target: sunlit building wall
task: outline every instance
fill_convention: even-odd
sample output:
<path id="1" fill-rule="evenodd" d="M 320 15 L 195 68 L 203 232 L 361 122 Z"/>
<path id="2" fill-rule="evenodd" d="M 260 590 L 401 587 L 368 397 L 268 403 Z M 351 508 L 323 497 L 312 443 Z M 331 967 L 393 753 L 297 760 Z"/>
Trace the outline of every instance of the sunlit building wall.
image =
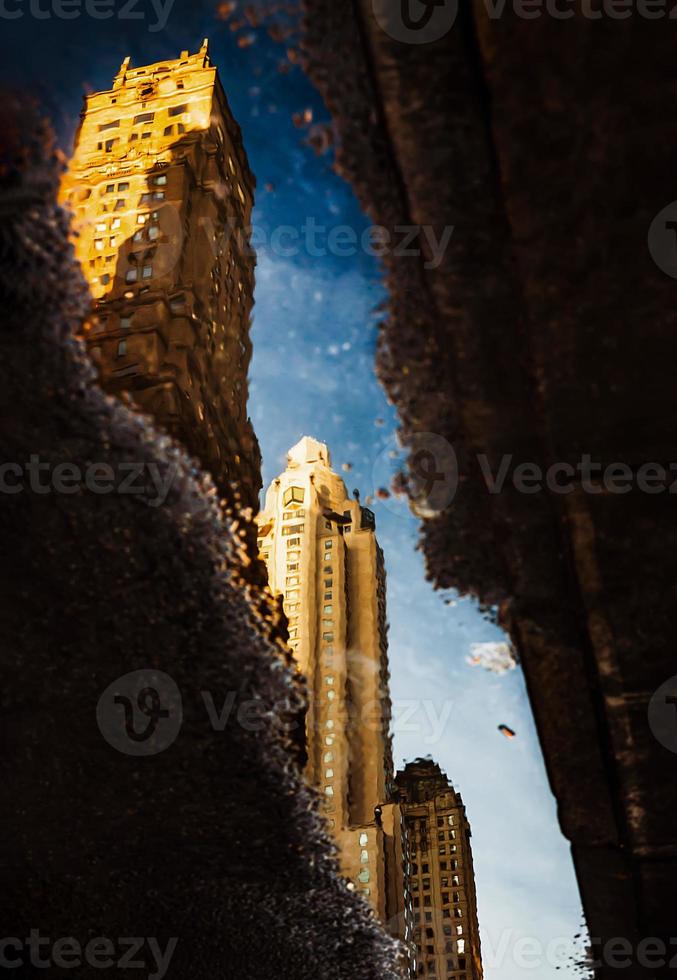
<path id="1" fill-rule="evenodd" d="M 184 51 L 179 58 L 135 69 L 126 58 L 110 89 L 86 96 L 73 156 L 62 184 L 62 201 L 73 211 L 74 248 L 94 299 L 94 312 L 85 338 L 105 389 L 114 394 L 129 392 L 134 402 L 180 440 L 213 475 L 221 491 L 230 498 L 235 484 L 244 504 L 256 510 L 260 485 L 260 454 L 247 413 L 247 375 L 251 352 L 249 331 L 254 282 L 254 258 L 248 244 L 254 186 L 241 137 L 205 43 L 196 55 Z"/>

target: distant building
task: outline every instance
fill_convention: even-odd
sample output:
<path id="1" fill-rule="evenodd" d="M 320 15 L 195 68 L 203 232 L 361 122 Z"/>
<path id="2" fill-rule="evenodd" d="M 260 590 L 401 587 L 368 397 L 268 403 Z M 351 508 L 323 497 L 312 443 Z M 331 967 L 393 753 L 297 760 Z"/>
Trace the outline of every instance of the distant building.
<path id="1" fill-rule="evenodd" d="M 254 284 L 254 257 L 248 245 L 254 183 L 240 135 L 205 42 L 198 53 L 134 69 L 126 58 L 109 90 L 86 96 L 72 160 L 62 185 L 62 199 L 73 210 L 76 254 L 94 297 L 94 314 L 85 339 L 104 388 L 115 395 L 128 391 L 136 404 L 177 437 L 213 476 L 220 490 L 231 501 L 238 491 L 244 505 L 256 512 L 260 485 L 260 453 L 247 413 L 247 375 L 251 352 L 249 326 Z"/>
<path id="2" fill-rule="evenodd" d="M 413 967 L 413 913 L 407 882 L 407 842 L 402 813 L 394 798 L 387 641 L 384 557 L 376 538 L 374 514 L 348 495 L 343 480 L 332 470 L 328 446 L 306 437 L 289 451 L 286 469 L 269 487 L 264 507 L 257 519 L 259 553 L 266 564 L 272 593 L 282 596 L 289 623 L 289 642 L 299 670 L 307 678 L 309 699 L 306 727 L 309 781 L 320 790 L 327 821 L 337 843 L 342 870 L 350 885 L 367 898 L 379 917 L 410 952 Z"/>
<path id="3" fill-rule="evenodd" d="M 471 832 L 462 800 L 438 765 L 431 760 L 420 759 L 407 765 L 395 777 L 408 833 L 411 865 L 411 886 L 414 909 L 415 937 L 418 954 L 417 975 L 436 980 L 483 980 L 474 873 L 470 840 Z"/>

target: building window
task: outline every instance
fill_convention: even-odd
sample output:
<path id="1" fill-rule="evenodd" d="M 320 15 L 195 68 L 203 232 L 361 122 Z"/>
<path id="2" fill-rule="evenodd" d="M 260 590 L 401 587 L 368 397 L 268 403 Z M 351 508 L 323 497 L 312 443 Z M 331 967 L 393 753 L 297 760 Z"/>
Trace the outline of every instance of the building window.
<path id="1" fill-rule="evenodd" d="M 465 951 L 465 940 L 460 938 L 457 942 L 457 950 L 459 954 L 463 954 Z"/>
<path id="2" fill-rule="evenodd" d="M 359 843 L 361 847 L 366 846 L 368 843 L 368 834 L 365 832 L 361 832 L 359 838 Z"/>
<path id="3" fill-rule="evenodd" d="M 364 868 L 359 872 L 358 876 L 358 880 L 362 883 L 368 883 L 370 880 L 370 872 L 368 868 Z"/>
<path id="4" fill-rule="evenodd" d="M 104 243 L 103 239 L 96 239 L 94 242 L 95 250 L 99 251 L 103 251 L 104 247 Z"/>
<path id="5" fill-rule="evenodd" d="M 127 340 L 122 340 L 118 343 L 117 352 L 117 356 L 120 357 L 126 356 L 128 351 L 127 346 Z"/>
<path id="6" fill-rule="evenodd" d="M 134 117 L 133 124 L 136 125 L 141 123 L 152 122 L 154 121 L 154 112 L 147 112 L 139 114 Z"/>
<path id="7" fill-rule="evenodd" d="M 119 137 L 105 141 L 105 152 L 109 153 L 119 141 Z"/>
<path id="8" fill-rule="evenodd" d="M 153 177 L 152 179 L 152 183 L 157 186 L 163 186 L 167 184 L 167 174 L 161 174 Z"/>
<path id="9" fill-rule="evenodd" d="M 333 762 L 334 757 L 333 756 L 333 752 L 329 751 L 324 754 L 323 759 L 325 763 Z"/>
<path id="10" fill-rule="evenodd" d="M 125 277 L 127 283 L 131 283 L 132 282 L 136 282 L 138 277 L 138 270 L 135 268 L 131 268 L 127 270 Z"/>
<path id="11" fill-rule="evenodd" d="M 330 604 L 323 606 L 323 611 L 325 615 L 331 615 L 333 610 L 333 606 Z"/>
<path id="12" fill-rule="evenodd" d="M 115 205 L 114 210 L 119 211 L 124 210 L 125 206 L 125 200 L 123 199 L 117 199 Z"/>
<path id="13" fill-rule="evenodd" d="M 100 124 L 98 128 L 98 132 L 103 132 L 115 128 L 119 128 L 120 124 L 120 119 L 109 122 Z"/>
<path id="14" fill-rule="evenodd" d="M 361 863 L 368 863 L 369 859 L 369 857 L 368 850 L 362 848 L 360 858 Z"/>
<path id="15" fill-rule="evenodd" d="M 129 182 L 120 182 L 118 185 L 118 192 L 123 192 L 128 191 L 130 186 Z"/>
<path id="16" fill-rule="evenodd" d="M 326 779 L 330 779 L 334 777 L 334 772 L 332 768 L 327 768 L 325 771 L 325 777 Z"/>
<path id="17" fill-rule="evenodd" d="M 303 524 L 297 524 L 293 525 L 284 526 L 282 530 L 282 535 L 285 536 L 302 533 L 304 531 L 305 525 Z"/>
<path id="18" fill-rule="evenodd" d="M 148 279 L 152 278 L 153 274 L 152 266 L 148 265 L 142 267 L 142 275 L 143 279 Z"/>
<path id="19" fill-rule="evenodd" d="M 168 111 L 169 117 L 175 117 L 184 113 L 187 111 L 187 104 L 171 107 Z"/>
<path id="20" fill-rule="evenodd" d="M 333 786 L 329 785 L 326 785 L 324 791 L 326 796 L 331 797 L 335 796 L 334 795 L 334 791 Z"/>
<path id="21" fill-rule="evenodd" d="M 283 498 L 284 506 L 288 506 L 291 502 L 303 504 L 304 500 L 304 489 L 297 487 L 289 487 L 285 492 Z"/>
<path id="22" fill-rule="evenodd" d="M 106 273 L 104 273 L 101 277 L 100 281 L 104 285 L 106 285 L 110 283 L 110 278 L 111 280 L 110 274 Z"/>

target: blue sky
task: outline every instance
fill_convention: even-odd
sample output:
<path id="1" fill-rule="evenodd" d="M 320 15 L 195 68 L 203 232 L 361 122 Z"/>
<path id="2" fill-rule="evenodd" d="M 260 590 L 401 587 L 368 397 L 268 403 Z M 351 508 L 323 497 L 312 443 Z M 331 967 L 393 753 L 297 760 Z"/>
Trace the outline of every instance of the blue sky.
<path id="1" fill-rule="evenodd" d="M 417 524 L 401 502 L 375 502 L 378 537 L 387 557 L 390 632 L 391 687 L 396 721 L 394 752 L 396 762 L 431 753 L 462 792 L 471 820 L 486 980 L 521 980 L 532 974 L 543 980 L 580 976 L 566 954 L 550 965 L 537 955 L 515 963 L 515 941 L 528 936 L 547 946 L 553 940 L 572 937 L 580 931 L 581 910 L 568 847 L 559 830 L 520 670 L 499 677 L 466 663 L 471 644 L 504 639 L 498 630 L 481 616 L 472 602 L 434 592 L 425 579 L 422 555 L 417 549 Z M 239 48 L 228 24 L 217 20 L 210 6 L 176 0 L 164 31 L 150 32 L 147 21 L 37 20 L 28 16 L 3 23 L 3 59 L 0 76 L 33 88 L 50 111 L 68 150 L 85 88 L 107 88 L 123 57 L 130 53 L 136 65 L 178 55 L 182 48 L 196 49 L 207 35 L 259 183 L 255 223 L 267 239 L 275 228 L 286 224 L 298 229 L 310 218 L 326 228 L 345 224 L 360 233 L 368 226 L 349 187 L 334 174 L 330 155 L 316 156 L 292 121 L 292 114 L 311 107 L 316 121 L 328 118 L 318 97 L 298 67 L 285 75 L 277 69 L 285 51 L 258 29 L 252 46 Z M 262 447 L 266 483 L 284 467 L 286 450 L 305 433 L 330 444 L 336 470 L 349 462 L 353 469 L 344 475 L 349 491 L 358 487 L 364 497 L 382 483 L 383 462 L 395 445 L 396 418 L 376 380 L 373 365 L 380 304 L 384 298 L 377 259 L 361 251 L 349 257 L 277 254 L 266 246 L 259 251 L 249 409 Z M 517 731 L 519 737 L 509 742 L 496 729 L 503 722 Z"/>

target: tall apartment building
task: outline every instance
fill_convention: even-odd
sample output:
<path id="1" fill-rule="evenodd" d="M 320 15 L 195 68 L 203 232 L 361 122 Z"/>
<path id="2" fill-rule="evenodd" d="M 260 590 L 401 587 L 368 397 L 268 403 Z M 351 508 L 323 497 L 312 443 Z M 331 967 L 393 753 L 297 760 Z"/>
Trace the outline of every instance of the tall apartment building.
<path id="1" fill-rule="evenodd" d="M 62 187 L 62 199 L 73 211 L 75 251 L 94 298 L 94 314 L 85 339 L 104 388 L 112 394 L 129 393 L 136 405 L 177 437 L 213 476 L 221 492 L 231 501 L 238 492 L 244 505 L 256 512 L 260 485 L 260 453 L 247 413 L 247 375 L 251 352 L 249 329 L 254 280 L 254 255 L 248 246 L 254 185 L 241 137 L 205 41 L 199 52 L 136 69 L 125 59 L 109 90 L 86 96 L 72 159 Z"/>
<path id="2" fill-rule="evenodd" d="M 408 832 L 411 866 L 411 885 L 414 909 L 415 937 L 418 955 L 417 975 L 434 980 L 482 980 L 481 952 L 471 845 L 471 832 L 462 800 L 438 765 L 429 759 L 420 759 L 406 765 L 396 778 L 400 801 Z"/>
<path id="3" fill-rule="evenodd" d="M 376 539 L 374 514 L 348 495 L 342 479 L 332 470 L 328 446 L 306 437 L 289 451 L 287 468 L 269 487 L 264 508 L 257 518 L 259 551 L 267 567 L 272 593 L 282 596 L 289 623 L 289 642 L 298 668 L 308 681 L 309 707 L 306 722 L 308 780 L 320 790 L 328 823 L 337 843 L 341 867 L 351 886 L 366 897 L 389 930 L 413 950 L 413 914 L 407 883 L 407 842 L 402 813 L 392 797 L 395 789 L 389 728 L 391 711 L 388 680 L 385 574 L 383 555 Z"/>

